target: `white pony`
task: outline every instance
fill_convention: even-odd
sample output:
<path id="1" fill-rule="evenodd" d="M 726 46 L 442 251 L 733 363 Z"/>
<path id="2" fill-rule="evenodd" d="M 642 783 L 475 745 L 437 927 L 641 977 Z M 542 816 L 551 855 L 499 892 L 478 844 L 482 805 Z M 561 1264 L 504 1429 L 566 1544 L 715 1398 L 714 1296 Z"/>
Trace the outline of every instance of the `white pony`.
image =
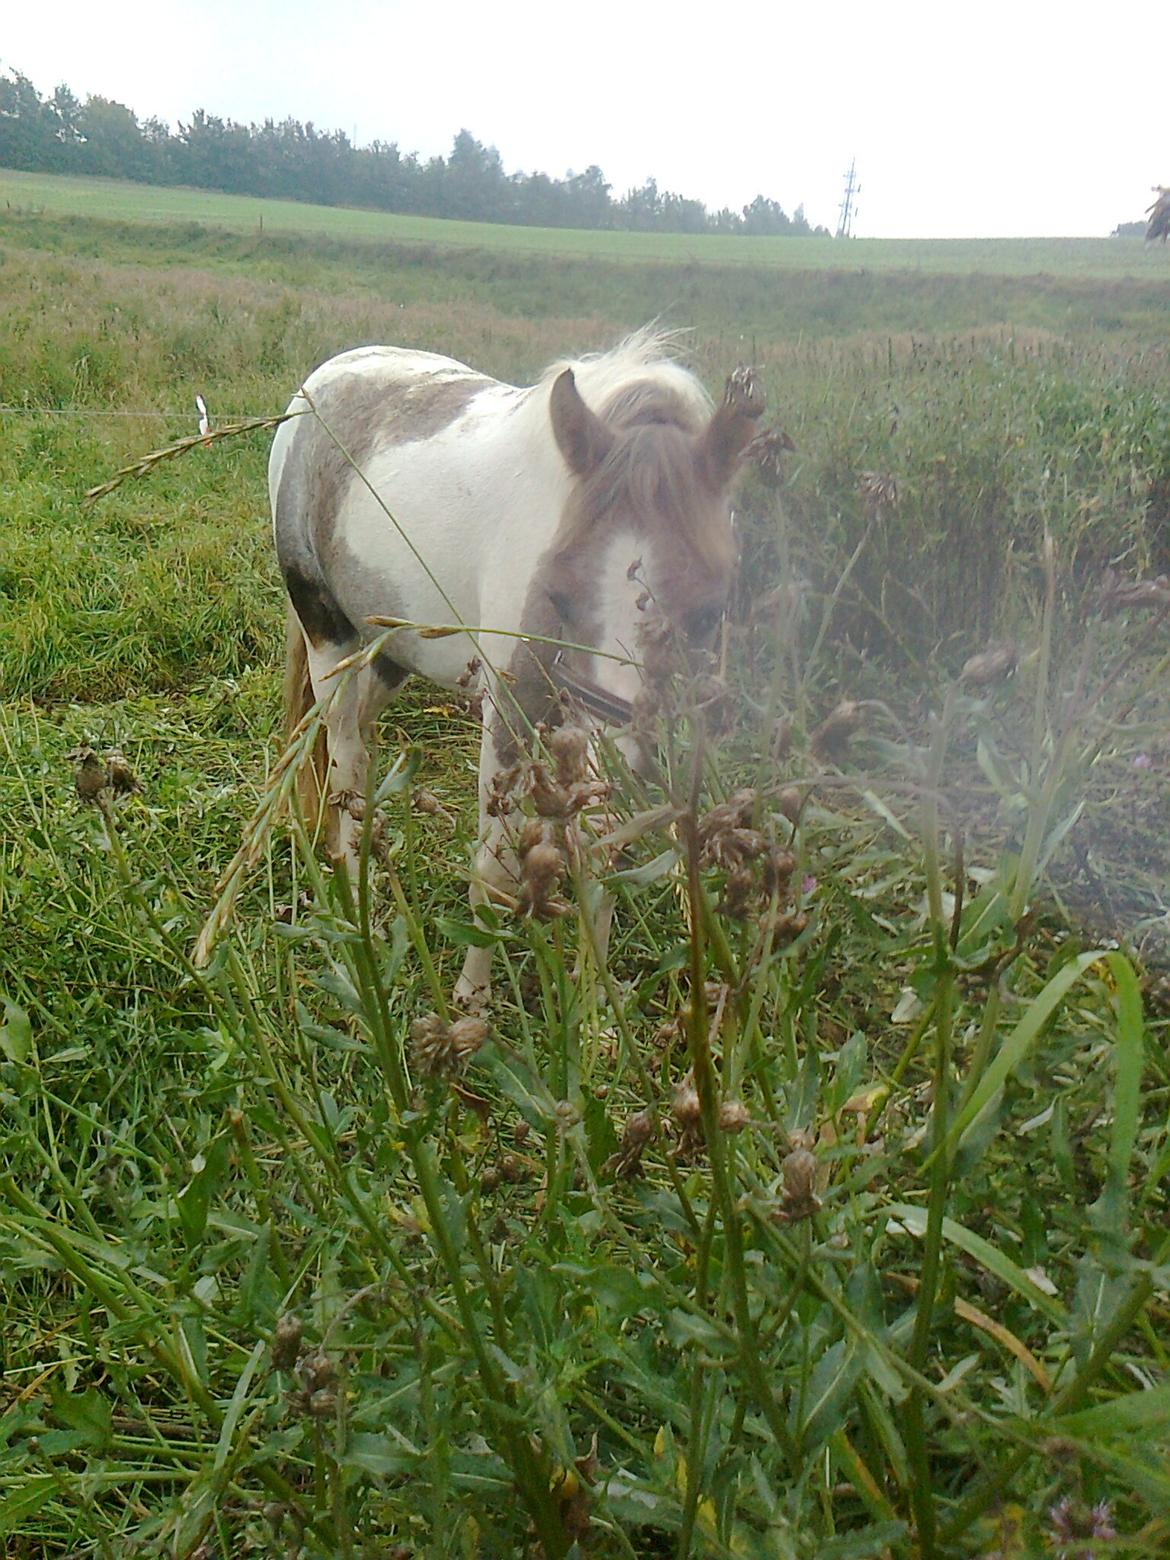
<path id="1" fill-rule="evenodd" d="M 375 635 L 370 617 L 389 617 L 420 625 L 467 625 L 467 632 L 434 638 L 399 630 L 372 663 L 343 684 L 324 714 L 327 741 L 300 799 L 312 825 L 323 797 L 332 803 L 332 847 L 355 863 L 362 825 L 334 802 L 343 793 L 364 794 L 373 728 L 379 713 L 411 672 L 456 687 L 473 665 L 484 695 L 479 834 L 472 906 L 497 889 L 515 892 L 514 863 L 506 846 L 506 821 L 487 813 L 492 777 L 515 762 L 533 728 L 555 709 L 559 690 L 567 689 L 599 719 L 622 720 L 639 688 L 635 633 L 648 599 L 692 645 L 710 642 L 721 618 L 735 557 L 728 502 L 732 478 L 764 405 L 751 371 L 736 370 L 717 409 L 693 374 L 670 356 L 663 338 L 641 331 L 610 352 L 553 366 L 529 389 L 503 384 L 445 356 L 391 347 L 364 347 L 334 357 L 309 377 L 274 440 L 268 471 L 276 546 L 290 601 L 285 695 L 290 725 L 333 688 L 333 669 Z M 488 991 L 491 950 L 471 948 L 455 993 L 457 1002 L 481 1002 Z M 555 640 L 590 649 L 557 651 Z"/>

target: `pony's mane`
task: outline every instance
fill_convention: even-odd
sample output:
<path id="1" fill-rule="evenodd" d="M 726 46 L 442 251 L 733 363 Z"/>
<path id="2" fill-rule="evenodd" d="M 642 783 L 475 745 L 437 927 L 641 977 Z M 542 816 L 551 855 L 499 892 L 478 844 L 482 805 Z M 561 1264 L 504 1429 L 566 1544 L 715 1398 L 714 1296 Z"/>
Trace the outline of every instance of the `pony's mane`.
<path id="1" fill-rule="evenodd" d="M 712 403 L 704 387 L 682 359 L 684 332 L 658 329 L 650 326 L 639 329 L 608 351 L 553 363 L 542 377 L 542 383 L 550 383 L 566 368 L 572 368 L 579 392 L 587 405 L 611 425 L 620 429 L 643 423 L 673 424 L 691 433 L 698 432 L 711 417 Z"/>
<path id="2" fill-rule="evenodd" d="M 693 552 L 700 565 L 716 574 L 729 569 L 735 554 L 730 532 L 723 526 L 712 526 L 710 506 L 701 500 L 694 481 L 693 443 L 710 421 L 713 403 L 701 383 L 681 359 L 680 333 L 642 328 L 609 351 L 552 365 L 541 379 L 547 385 L 566 368 L 571 368 L 583 399 L 620 437 L 598 471 L 585 478 L 579 501 L 561 544 L 566 553 L 594 534 L 596 518 L 623 509 L 658 518 Z"/>

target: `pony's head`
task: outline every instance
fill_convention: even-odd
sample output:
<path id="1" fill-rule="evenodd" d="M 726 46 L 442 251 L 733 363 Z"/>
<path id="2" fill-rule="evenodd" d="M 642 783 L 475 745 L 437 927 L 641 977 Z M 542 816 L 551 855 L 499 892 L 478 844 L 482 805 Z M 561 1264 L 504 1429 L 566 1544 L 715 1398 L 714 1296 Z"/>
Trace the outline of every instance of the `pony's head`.
<path id="1" fill-rule="evenodd" d="M 665 372 L 648 371 L 609 391 L 595 412 L 582 397 L 572 367 L 564 368 L 552 382 L 548 405 L 554 439 L 573 477 L 556 540 L 543 559 L 535 585 L 541 611 L 559 639 L 586 648 L 562 652 L 553 675 L 600 718 L 622 720 L 639 690 L 639 628 L 650 612 L 667 620 L 682 647 L 705 648 L 712 645 L 721 621 L 736 558 L 729 499 L 742 452 L 754 434 L 765 398 L 751 369 L 739 369 L 729 377 L 723 401 L 713 409 L 694 379 L 671 363 Z"/>

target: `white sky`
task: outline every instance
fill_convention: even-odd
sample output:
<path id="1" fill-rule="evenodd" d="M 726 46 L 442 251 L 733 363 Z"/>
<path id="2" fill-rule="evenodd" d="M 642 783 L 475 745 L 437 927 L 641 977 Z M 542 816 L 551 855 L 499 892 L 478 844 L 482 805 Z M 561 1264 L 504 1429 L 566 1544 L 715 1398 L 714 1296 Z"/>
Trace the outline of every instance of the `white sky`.
<path id="1" fill-rule="evenodd" d="M 1170 143 L 1160 71 L 1170 33 L 1170 13 L 1156 0 L 1117 0 L 1104 7 L 1048 0 L 987 0 L 961 7 L 945 0 L 697 2 L 693 0 L 203 0 L 53 0 L 40 4 L 8 0 L 0 30 L 0 68 L 21 70 L 44 94 L 63 81 L 80 96 L 98 92 L 175 125 L 197 107 L 244 122 L 291 116 L 368 141 L 395 140 L 403 151 L 446 155 L 460 127 L 500 150 L 507 172 L 540 170 L 557 177 L 597 162 L 618 195 L 653 174 L 661 188 L 736 208 L 763 192 L 833 229 L 851 156 L 861 184 L 856 233 L 876 237 L 1102 235 L 1143 213 L 1154 182 L 1170 182 Z"/>

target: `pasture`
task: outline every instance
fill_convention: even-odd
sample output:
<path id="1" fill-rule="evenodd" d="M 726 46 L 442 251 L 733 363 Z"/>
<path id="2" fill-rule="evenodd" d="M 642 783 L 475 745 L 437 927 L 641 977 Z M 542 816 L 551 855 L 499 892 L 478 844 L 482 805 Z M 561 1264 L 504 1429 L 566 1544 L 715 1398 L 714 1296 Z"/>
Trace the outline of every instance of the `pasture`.
<path id="1" fill-rule="evenodd" d="M 1170 540 L 1170 406 L 1165 349 L 1148 345 L 1167 294 L 1166 256 L 1134 246 L 1060 252 L 870 251 L 842 271 L 810 241 L 709 241 L 477 228 L 335 212 L 177 209 L 190 195 L 0 175 L 0 228 L 0 1135 L 0 1539 L 10 1555 L 780 1557 L 1162 1556 L 1169 1551 L 1167 888 L 1170 879 L 1165 590 Z M 612 753 L 611 853 L 596 866 L 619 901 L 608 967 L 581 946 L 576 906 L 597 890 L 584 866 L 565 874 L 563 915 L 468 914 L 478 726 L 463 700 L 418 683 L 383 717 L 380 783 L 357 882 L 335 877 L 278 808 L 283 592 L 271 553 L 261 433 L 200 445 L 86 506 L 82 495 L 145 452 L 195 432 L 196 392 L 217 424 L 279 411 L 313 364 L 363 340 L 429 347 L 516 382 L 658 316 L 691 329 L 690 356 L 711 389 L 750 357 L 789 440 L 748 469 L 737 504 L 744 553 L 713 684 L 664 678 L 664 784 L 637 781 Z M 448 997 L 468 944 L 495 944 L 500 991 L 475 1048 L 450 1043 Z M 81 749 L 125 755 L 137 786 L 84 801 L 73 778 Z M 208 966 L 192 962 L 196 936 L 217 904 L 224 924 Z M 221 881 L 243 838 L 248 870 Z"/>

